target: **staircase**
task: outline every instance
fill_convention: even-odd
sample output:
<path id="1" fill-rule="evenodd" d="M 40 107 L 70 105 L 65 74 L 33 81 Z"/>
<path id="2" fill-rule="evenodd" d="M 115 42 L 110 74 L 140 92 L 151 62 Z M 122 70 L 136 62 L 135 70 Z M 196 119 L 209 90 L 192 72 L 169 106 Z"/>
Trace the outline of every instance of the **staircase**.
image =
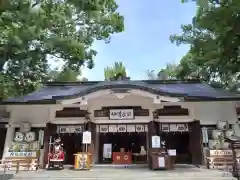
<path id="1" fill-rule="evenodd" d="M 145 168 L 122 168 L 96 167 L 89 171 L 77 171 L 66 169 L 58 171 L 49 171 L 41 170 L 37 172 L 20 172 L 14 176 L 13 180 L 231 180 L 236 179 L 231 176 L 231 173 L 225 173 L 222 171 L 205 169 L 201 168 L 191 167 L 178 167 L 174 170 L 170 171 L 151 171 Z"/>

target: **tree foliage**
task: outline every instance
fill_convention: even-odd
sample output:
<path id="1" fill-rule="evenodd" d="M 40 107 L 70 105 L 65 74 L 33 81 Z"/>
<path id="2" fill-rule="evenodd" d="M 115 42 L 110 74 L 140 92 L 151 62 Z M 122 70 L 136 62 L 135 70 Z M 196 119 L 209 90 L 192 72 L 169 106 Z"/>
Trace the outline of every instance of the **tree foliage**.
<path id="1" fill-rule="evenodd" d="M 213 0 L 208 0 L 208 2 L 197 7 L 197 12 L 192 24 L 182 25 L 182 34 L 178 35 L 171 35 L 170 40 L 178 45 L 182 44 L 186 44 L 190 45 L 190 50 L 187 55 L 183 57 L 178 68 L 178 77 L 182 78 L 191 76 L 195 76 L 205 81 L 213 83 L 218 82 L 224 87 L 231 89 L 236 89 L 236 85 L 239 83 L 240 61 L 239 55 L 240 43 L 240 27 L 239 23 L 240 17 L 240 0 L 223 0 L 219 1 Z"/>
<path id="2" fill-rule="evenodd" d="M 126 78 L 127 77 L 126 68 L 123 64 L 122 62 L 115 62 L 113 66 L 108 66 L 105 68 L 104 69 L 104 76 L 105 80 L 117 80 L 119 78 L 124 78 L 124 77 Z"/>
<path id="3" fill-rule="evenodd" d="M 76 72 L 70 69 L 65 69 L 61 71 L 57 70 L 51 70 L 48 75 L 48 81 L 67 82 L 72 82 L 79 81 L 80 79 L 81 74 L 80 72 Z"/>
<path id="4" fill-rule="evenodd" d="M 48 62 L 49 57 L 54 57 L 63 60 L 64 64 L 64 69 L 69 69 L 78 73 L 84 64 L 91 69 L 94 65 L 93 59 L 97 52 L 92 47 L 94 40 L 104 40 L 109 43 L 111 34 L 122 32 L 124 28 L 123 21 L 123 17 L 116 11 L 118 6 L 114 0 L 105 0 L 101 1 L 93 0 L 37 0 L 33 1 L 29 0 L 1 0 L 0 15 L 0 72 L 11 79 L 15 88 L 18 90 L 18 95 L 24 94 L 34 90 L 37 84 L 46 80 L 49 69 Z"/>

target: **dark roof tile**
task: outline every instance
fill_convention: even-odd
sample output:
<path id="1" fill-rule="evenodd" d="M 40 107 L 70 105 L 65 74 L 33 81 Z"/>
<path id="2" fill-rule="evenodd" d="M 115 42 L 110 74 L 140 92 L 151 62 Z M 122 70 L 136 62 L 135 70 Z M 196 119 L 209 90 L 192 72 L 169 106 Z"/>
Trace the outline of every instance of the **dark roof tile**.
<path id="1" fill-rule="evenodd" d="M 59 100 L 68 98 L 72 98 L 78 96 L 82 96 L 102 89 L 121 88 L 131 88 L 140 89 L 151 92 L 156 94 L 163 95 L 175 96 L 187 98 L 197 98 L 198 100 L 209 98 L 212 100 L 216 99 L 240 99 L 240 96 L 225 91 L 221 89 L 215 89 L 210 86 L 206 84 L 194 81 L 187 82 L 173 81 L 106 81 L 98 82 L 94 81 L 94 82 L 79 83 L 73 82 L 75 83 L 51 83 L 47 85 L 39 90 L 24 96 L 15 98 L 11 98 L 3 102 L 6 103 L 21 103 L 37 101 L 54 100 Z"/>

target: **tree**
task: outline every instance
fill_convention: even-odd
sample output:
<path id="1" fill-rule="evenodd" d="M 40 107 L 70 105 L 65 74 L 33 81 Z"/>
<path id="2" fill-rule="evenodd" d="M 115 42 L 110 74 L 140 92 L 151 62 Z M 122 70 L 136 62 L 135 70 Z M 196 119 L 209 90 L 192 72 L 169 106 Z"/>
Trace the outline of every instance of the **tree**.
<path id="1" fill-rule="evenodd" d="M 50 1 L 36 0 L 33 2 L 29 0 L 11 0 L 7 1 L 3 0 L 0 10 L 0 72 L 12 79 L 15 89 L 17 89 L 19 95 L 25 94 L 34 90 L 36 85 L 47 79 L 48 69 L 48 61 L 49 57 L 53 57 L 64 60 L 64 69 L 69 69 L 78 73 L 85 63 L 90 70 L 94 65 L 93 58 L 97 52 L 91 48 L 94 40 L 104 40 L 109 43 L 111 34 L 122 32 L 124 28 L 123 23 L 123 17 L 115 11 L 118 7 L 114 0 L 104 1 L 80 0 L 64 0 L 60 1 L 54 0 Z"/>
<path id="2" fill-rule="evenodd" d="M 168 63 L 165 68 L 161 69 L 159 73 L 158 72 L 158 77 L 163 80 L 170 79 L 177 79 L 178 77 L 178 70 L 179 72 L 178 67 L 178 65 L 174 64 L 172 64 Z"/>
<path id="3" fill-rule="evenodd" d="M 115 62 L 113 66 L 108 66 L 105 68 L 104 69 L 104 74 L 105 80 L 116 80 L 120 78 L 127 78 L 126 68 L 125 67 L 122 62 Z"/>
<path id="4" fill-rule="evenodd" d="M 7 77 L 3 74 L 1 72 L 0 77 L 0 82 L 1 86 L 0 91 L 0 100 L 3 100 L 9 97 L 15 96 L 17 93 L 16 88 L 15 90 L 14 85 L 12 81 Z"/>
<path id="5" fill-rule="evenodd" d="M 172 64 L 168 63 L 165 68 L 163 68 L 157 73 L 155 73 L 155 70 L 147 70 L 147 76 L 149 80 L 162 80 L 177 79 L 178 77 L 178 65 L 174 64 Z"/>
<path id="6" fill-rule="evenodd" d="M 205 6 L 198 6 L 196 15 L 193 19 L 193 24 L 182 25 L 182 35 L 174 35 L 170 37 L 171 41 L 177 45 L 184 44 L 189 44 L 191 47 L 186 59 L 184 56 L 180 63 L 180 67 L 182 74 L 188 75 L 194 72 L 196 76 L 201 78 L 207 82 L 219 82 L 226 88 L 230 89 L 231 84 L 239 83 L 240 62 L 239 55 L 240 36 L 239 35 L 239 23 L 240 18 L 238 15 L 240 12 L 240 1 L 236 0 L 222 0 L 219 2 L 215 0 L 209 0 Z"/>
<path id="7" fill-rule="evenodd" d="M 147 70 L 146 73 L 149 81 L 150 80 L 156 80 L 157 78 L 157 74 L 156 76 L 155 70 Z"/>
<path id="8" fill-rule="evenodd" d="M 65 69 L 61 71 L 55 70 L 53 70 L 49 72 L 49 81 L 65 82 L 71 82 L 78 81 L 80 78 L 81 74 L 80 72 L 76 72 L 70 69 Z"/>
<path id="9" fill-rule="evenodd" d="M 80 81 L 84 82 L 88 81 L 88 78 L 84 77 L 83 77 L 79 79 L 81 80 Z"/>

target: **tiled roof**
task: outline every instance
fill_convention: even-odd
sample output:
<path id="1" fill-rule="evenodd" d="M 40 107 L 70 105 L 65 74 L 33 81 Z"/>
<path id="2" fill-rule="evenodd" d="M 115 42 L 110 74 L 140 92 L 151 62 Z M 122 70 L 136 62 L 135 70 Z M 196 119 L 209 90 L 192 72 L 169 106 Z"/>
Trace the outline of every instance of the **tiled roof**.
<path id="1" fill-rule="evenodd" d="M 164 95 L 178 97 L 182 97 L 186 100 L 190 101 L 194 101 L 211 100 L 211 101 L 218 100 L 240 100 L 240 96 L 235 94 L 230 93 L 221 89 L 215 89 L 208 85 L 195 80 L 189 81 L 173 81 L 175 80 L 165 81 L 153 80 L 147 81 L 98 81 L 63 83 L 51 82 L 39 90 L 24 96 L 15 98 L 11 98 L 3 102 L 4 104 L 21 103 L 38 103 L 42 102 L 48 103 L 52 103 L 62 99 L 73 98 L 79 96 L 83 96 L 96 91 L 105 89 L 124 88 L 139 89 L 160 95 Z"/>

